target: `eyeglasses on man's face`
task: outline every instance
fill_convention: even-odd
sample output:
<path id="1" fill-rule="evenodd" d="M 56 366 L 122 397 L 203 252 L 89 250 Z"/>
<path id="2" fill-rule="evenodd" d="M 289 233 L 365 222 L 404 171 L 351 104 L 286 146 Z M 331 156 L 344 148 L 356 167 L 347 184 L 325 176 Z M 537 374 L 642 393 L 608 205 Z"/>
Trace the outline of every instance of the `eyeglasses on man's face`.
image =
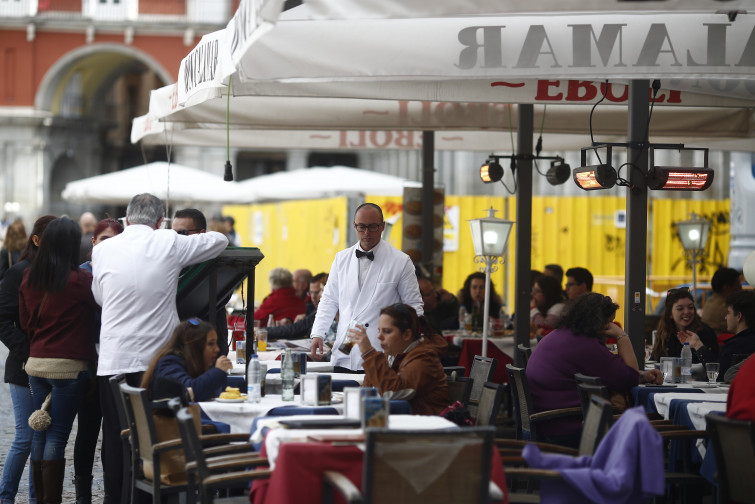
<path id="1" fill-rule="evenodd" d="M 183 230 L 177 230 L 176 233 L 185 236 L 187 236 L 191 234 L 198 233 L 202 231 L 202 229 L 185 229 Z"/>
<path id="2" fill-rule="evenodd" d="M 364 232 L 368 230 L 371 232 L 375 232 L 379 229 L 382 224 L 383 223 L 375 223 L 367 225 L 366 224 L 358 223 L 360 224 L 354 223 L 354 225 L 355 229 L 359 232 Z"/>

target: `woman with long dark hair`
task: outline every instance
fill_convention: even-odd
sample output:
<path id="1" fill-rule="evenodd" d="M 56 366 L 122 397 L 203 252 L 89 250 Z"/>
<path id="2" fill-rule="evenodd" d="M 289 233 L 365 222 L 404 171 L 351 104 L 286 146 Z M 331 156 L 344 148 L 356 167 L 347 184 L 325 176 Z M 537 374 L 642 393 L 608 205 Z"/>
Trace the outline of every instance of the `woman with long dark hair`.
<path id="1" fill-rule="evenodd" d="M 530 313 L 531 330 L 537 334 L 545 334 L 559 325 L 565 308 L 564 297 L 560 282 L 554 277 L 543 275 L 538 278 L 534 283 L 531 294 L 532 298 L 532 306 Z"/>
<path id="2" fill-rule="evenodd" d="M 365 374 L 364 387 L 377 387 L 381 394 L 387 391 L 414 391 L 409 401 L 413 414 L 424 415 L 437 415 L 448 406 L 450 401 L 446 377 L 439 355 L 448 347 L 444 339 L 438 335 L 433 335 L 422 317 L 418 317 L 414 308 L 406 304 L 399 303 L 383 308 L 380 312 L 378 334 L 382 352 L 377 351 L 371 344 L 363 326 L 348 330 L 362 355 Z"/>
<path id="3" fill-rule="evenodd" d="M 0 284 L 0 340 L 9 348 L 9 354 L 5 364 L 5 380 L 9 385 L 15 421 L 15 435 L 7 454 L 3 467 L 3 473 L 0 482 L 0 504 L 12 504 L 17 493 L 20 480 L 30 452 L 33 432 L 28 423 L 28 419 L 34 409 L 28 376 L 23 368 L 29 354 L 29 339 L 25 332 L 21 330 L 19 319 L 19 291 L 24 275 L 37 253 L 40 240 L 48 224 L 57 217 L 48 215 L 38 218 L 35 222 L 19 261 L 10 268 L 5 278 Z M 32 471 L 29 471 L 29 502 L 36 502 L 32 481 Z"/>
<path id="4" fill-rule="evenodd" d="M 689 331 L 696 334 L 714 359 L 718 357 L 718 342 L 714 331 L 710 327 L 703 323 L 697 313 L 692 295 L 687 287 L 669 290 L 666 297 L 663 317 L 659 322 L 652 354 L 653 360 L 658 360 L 662 357 L 680 357 L 683 344 L 677 335 L 681 332 Z M 692 363 L 700 362 L 696 351 L 692 351 Z"/>
<path id="5" fill-rule="evenodd" d="M 34 432 L 31 450 L 32 477 L 37 499 L 46 503 L 61 503 L 65 465 L 64 452 L 78 408 L 87 385 L 87 374 L 96 359 L 94 336 L 94 312 L 97 308 L 91 289 L 92 275 L 78 267 L 81 232 L 78 224 L 65 216 L 50 222 L 40 243 L 38 253 L 24 277 L 19 294 L 19 316 L 21 327 L 30 338 L 30 355 L 25 367 L 29 377 L 35 409 L 40 409 L 47 396 L 51 394 L 49 413 L 52 421 L 48 429 Z"/>
<path id="6" fill-rule="evenodd" d="M 472 321 L 472 331 L 482 332 L 482 328 L 486 274 L 481 272 L 476 272 L 469 275 L 466 279 L 462 288 L 458 296 L 461 307 L 463 307 L 466 313 L 471 315 Z M 491 280 L 490 283 L 489 318 L 499 319 L 499 314 L 502 303 L 500 296 L 498 295 Z M 464 328 L 464 320 L 459 321 L 460 328 Z"/>
<path id="7" fill-rule="evenodd" d="M 539 342 L 528 361 L 526 372 L 535 412 L 579 406 L 580 402 L 574 374 L 580 373 L 601 378 L 603 383 L 613 392 L 624 393 L 640 383 L 662 383 L 663 377 L 659 370 L 640 371 L 632 345 L 622 330 L 613 322 L 618 306 L 609 297 L 596 293 L 587 293 L 577 298 L 565 314 L 558 327 Z M 573 446 L 578 446 L 581 428 L 581 417 L 550 421 L 540 429 L 548 442 Z M 606 346 L 603 340 L 610 336 L 617 340 L 618 354 L 614 355 Z"/>
<path id="8" fill-rule="evenodd" d="M 191 318 L 182 322 L 175 328 L 169 341 L 157 351 L 143 377 L 141 386 L 146 389 L 150 398 L 159 399 L 176 396 L 172 393 L 162 394 L 160 380 L 170 380 L 181 385 L 184 391 L 188 388 L 192 389 L 194 401 L 209 401 L 225 387 L 227 380 L 227 373 L 233 366 L 227 356 L 219 354 L 218 337 L 215 329 L 212 325 L 197 318 Z"/>

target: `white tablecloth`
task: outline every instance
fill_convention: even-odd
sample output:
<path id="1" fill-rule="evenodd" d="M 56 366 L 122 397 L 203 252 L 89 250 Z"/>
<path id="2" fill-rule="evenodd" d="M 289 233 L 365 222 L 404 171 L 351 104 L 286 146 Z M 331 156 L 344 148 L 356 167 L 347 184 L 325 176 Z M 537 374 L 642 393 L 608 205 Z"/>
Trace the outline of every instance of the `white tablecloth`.
<path id="1" fill-rule="evenodd" d="M 658 413 L 666 419 L 669 419 L 669 408 L 672 400 L 683 400 L 696 401 L 703 400 L 707 402 L 718 403 L 724 403 L 724 408 L 727 397 L 727 389 L 710 389 L 713 391 L 707 394 L 691 393 L 678 392 L 666 393 L 657 393 L 653 396 Z"/>
<path id="2" fill-rule="evenodd" d="M 212 420 L 226 423 L 230 425 L 232 433 L 249 433 L 251 429 L 253 419 L 258 416 L 265 416 L 268 412 L 274 408 L 284 406 L 294 406 L 318 408 L 324 407 L 335 408 L 339 413 L 343 413 L 343 404 L 334 404 L 330 406 L 311 406 L 302 404 L 300 395 L 296 395 L 293 402 L 288 402 L 282 401 L 281 396 L 276 394 L 269 394 L 262 398 L 260 403 L 243 402 L 235 403 L 230 403 L 211 401 L 199 403 L 200 407 L 207 415 Z"/>
<path id="3" fill-rule="evenodd" d="M 280 445 L 287 442 L 306 442 L 308 437 L 312 435 L 347 435 L 362 432 L 362 429 L 291 429 L 275 428 L 269 432 L 265 438 L 265 449 L 272 470 L 274 468 Z M 457 425 L 450 421 L 438 416 L 400 415 L 390 415 L 388 428 L 397 430 L 450 429 L 460 429 Z M 318 415 L 316 419 L 343 418 L 339 416 Z M 291 419 L 298 417 L 285 417 Z"/>
<path id="4" fill-rule="evenodd" d="M 703 402 L 699 403 L 691 403 L 687 405 L 687 410 L 695 430 L 706 430 L 707 424 L 705 417 L 708 414 L 713 412 L 720 413 L 725 413 L 727 404 L 724 402 Z M 702 457 L 705 457 L 707 441 L 700 439 L 695 443 Z"/>
<path id="5" fill-rule="evenodd" d="M 513 359 L 515 358 L 515 348 L 516 346 L 514 336 L 494 337 L 488 336 L 488 342 L 497 347 L 500 351 Z M 470 335 L 458 333 L 454 333 L 453 338 L 453 344 L 459 346 L 463 346 L 463 339 L 475 339 L 482 340 L 480 334 Z M 537 339 L 533 338 L 530 341 L 530 346 L 534 349 L 537 344 Z"/>

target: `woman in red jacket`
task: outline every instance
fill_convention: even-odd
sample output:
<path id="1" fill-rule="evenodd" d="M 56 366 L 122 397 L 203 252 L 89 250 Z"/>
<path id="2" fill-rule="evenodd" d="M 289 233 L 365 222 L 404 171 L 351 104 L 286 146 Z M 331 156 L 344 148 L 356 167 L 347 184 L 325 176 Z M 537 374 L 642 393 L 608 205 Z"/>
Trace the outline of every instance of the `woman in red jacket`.
<path id="1" fill-rule="evenodd" d="M 53 421 L 48 429 L 34 432 L 31 451 L 32 478 L 38 502 L 61 503 L 65 464 L 64 451 L 82 397 L 86 390 L 88 371 L 96 359 L 94 336 L 94 312 L 97 308 L 91 289 L 92 275 L 79 268 L 78 263 L 81 234 L 78 224 L 65 216 L 54 220 L 47 226 L 36 257 L 25 274 L 19 293 L 19 318 L 21 327 L 30 339 L 30 356 L 25 367 L 31 386 L 35 409 L 40 409 L 47 396 L 51 394 L 49 413 Z"/>

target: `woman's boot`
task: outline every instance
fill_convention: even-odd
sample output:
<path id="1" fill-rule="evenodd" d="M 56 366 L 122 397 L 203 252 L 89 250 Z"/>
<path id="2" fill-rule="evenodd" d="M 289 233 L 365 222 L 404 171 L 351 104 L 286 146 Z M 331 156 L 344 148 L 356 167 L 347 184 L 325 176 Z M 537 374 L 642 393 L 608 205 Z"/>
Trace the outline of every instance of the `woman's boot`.
<path id="1" fill-rule="evenodd" d="M 61 504 L 62 500 L 62 495 L 65 467 L 65 459 L 58 459 L 54 460 L 42 460 L 42 476 L 44 491 L 44 500 L 38 499 L 38 503 L 51 504 Z"/>
<path id="2" fill-rule="evenodd" d="M 75 476 L 73 481 L 75 486 L 76 498 L 76 504 L 92 504 L 92 495 L 91 491 L 92 483 L 92 475 L 87 476 Z"/>
<path id="3" fill-rule="evenodd" d="M 42 460 L 34 461 L 36 460 L 30 460 L 30 468 L 32 472 L 32 482 L 36 499 L 39 504 L 44 503 L 44 492 L 42 470 Z"/>

